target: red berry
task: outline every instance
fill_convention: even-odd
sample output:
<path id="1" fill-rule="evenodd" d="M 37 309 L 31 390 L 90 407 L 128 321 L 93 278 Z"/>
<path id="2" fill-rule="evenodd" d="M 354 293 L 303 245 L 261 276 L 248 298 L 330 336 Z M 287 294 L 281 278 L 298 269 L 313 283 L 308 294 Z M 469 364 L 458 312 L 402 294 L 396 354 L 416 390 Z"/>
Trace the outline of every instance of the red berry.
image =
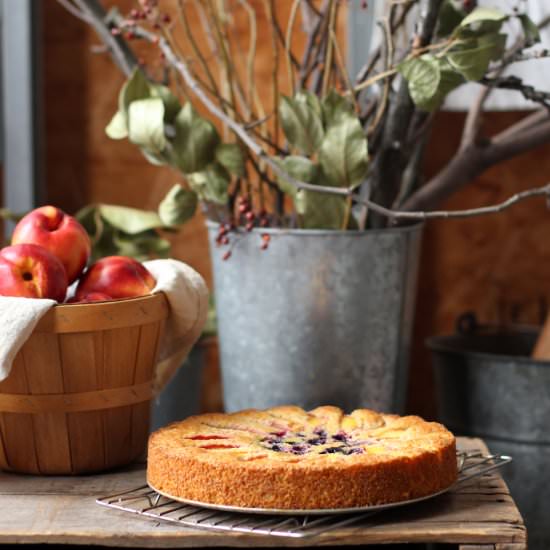
<path id="1" fill-rule="evenodd" d="M 246 212 L 245 216 L 248 221 L 250 221 L 254 220 L 255 216 L 255 214 L 251 211 L 247 211 L 249 212 Z"/>
<path id="2" fill-rule="evenodd" d="M 168 14 L 164 14 L 162 17 L 162 22 L 166 24 L 169 24 L 171 22 L 171 18 Z"/>
<path id="3" fill-rule="evenodd" d="M 135 38 L 135 33 L 131 31 L 128 31 L 126 34 L 126 38 L 129 40 L 131 40 Z"/>
<path id="4" fill-rule="evenodd" d="M 254 224 L 252 222 L 248 222 L 250 223 L 247 223 L 245 227 L 247 231 L 251 231 L 254 227 Z"/>
<path id="5" fill-rule="evenodd" d="M 262 218 L 260 221 L 260 226 L 263 227 L 267 227 L 269 224 L 269 220 L 266 218 Z"/>
<path id="6" fill-rule="evenodd" d="M 262 249 L 260 250 L 266 250 L 270 244 L 266 241 L 262 243 L 260 248 Z"/>
<path id="7" fill-rule="evenodd" d="M 247 204 L 242 203 L 239 207 L 239 209 L 238 207 L 239 213 L 243 214 L 247 212 L 249 208 Z"/>
<path id="8" fill-rule="evenodd" d="M 229 243 L 229 238 L 227 236 L 223 236 L 222 238 L 221 236 L 220 243 L 223 245 L 228 245 Z"/>
<path id="9" fill-rule="evenodd" d="M 112 28 L 111 30 L 111 34 L 114 36 L 120 35 L 121 34 L 121 30 L 118 28 Z"/>
<path id="10" fill-rule="evenodd" d="M 222 260 L 228 260 L 231 256 L 231 251 L 229 250 L 225 252 L 222 257 Z"/>

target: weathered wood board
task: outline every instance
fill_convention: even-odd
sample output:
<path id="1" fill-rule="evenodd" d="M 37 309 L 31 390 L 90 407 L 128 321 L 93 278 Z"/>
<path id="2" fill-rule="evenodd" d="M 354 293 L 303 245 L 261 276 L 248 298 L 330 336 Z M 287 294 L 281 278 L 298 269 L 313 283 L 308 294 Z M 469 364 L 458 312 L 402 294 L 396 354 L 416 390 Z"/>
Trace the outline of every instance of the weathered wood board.
<path id="1" fill-rule="evenodd" d="M 60 543 L 153 548 L 227 546 L 278 546 L 363 545 L 369 544 L 411 542 L 436 542 L 460 544 L 463 549 L 484 548 L 523 550 L 526 546 L 526 531 L 521 517 L 502 478 L 496 473 L 488 475 L 456 491 L 419 504 L 381 513 L 361 523 L 312 538 L 292 539 L 255 535 L 194 530 L 101 507 L 95 503 L 95 498 L 129 490 L 144 484 L 144 464 L 136 464 L 126 469 L 101 475 L 70 477 L 52 477 L 22 476 L 0 473 L 0 543 Z M 459 448 L 487 450 L 482 440 L 459 438 Z"/>

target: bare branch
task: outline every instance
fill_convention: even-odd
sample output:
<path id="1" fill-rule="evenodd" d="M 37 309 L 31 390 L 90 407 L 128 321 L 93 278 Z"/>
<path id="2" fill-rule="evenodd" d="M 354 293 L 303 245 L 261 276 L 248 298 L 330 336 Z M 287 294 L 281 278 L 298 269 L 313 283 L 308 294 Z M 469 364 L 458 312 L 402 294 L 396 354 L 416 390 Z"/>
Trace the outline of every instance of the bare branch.
<path id="1" fill-rule="evenodd" d="M 473 180 L 491 166 L 505 160 L 550 142 L 550 120 L 523 131 L 518 135 L 513 134 L 497 143 L 491 142 L 484 146 L 472 145 L 460 152 L 429 182 L 413 194 L 403 205 L 403 210 L 429 209 L 438 204 L 466 184 Z"/>
<path id="2" fill-rule="evenodd" d="M 517 136 L 522 132 L 543 122 L 549 119 L 549 113 L 544 109 L 540 109 L 524 117 L 516 123 L 510 126 L 492 138 L 492 143 L 498 143 L 512 136 Z"/>
<path id="3" fill-rule="evenodd" d="M 105 11 L 98 0 L 74 0 L 81 12 L 85 14 L 86 19 L 89 19 L 91 24 L 100 38 L 108 47 L 115 63 L 126 76 L 130 75 L 138 64 L 136 57 L 125 41 L 120 36 L 116 36 L 111 33 L 111 28 L 107 21 L 108 14 Z"/>
<path id="4" fill-rule="evenodd" d="M 513 90 L 517 91 L 522 94 L 525 99 L 538 103 L 550 110 L 550 92 L 536 90 L 533 86 L 525 84 L 521 78 L 511 75 L 506 77 L 484 78 L 479 82 L 485 85 L 494 88 Z"/>
<path id="5" fill-rule="evenodd" d="M 302 0 L 294 0 L 291 9 L 287 26 L 287 31 L 285 41 L 285 52 L 287 64 L 288 78 L 291 89 L 291 95 L 293 96 L 295 92 L 295 81 L 293 67 L 291 59 L 292 44 L 292 35 L 297 14 Z"/>
<path id="6" fill-rule="evenodd" d="M 380 58 L 381 52 L 381 46 L 378 46 L 373 52 L 365 65 L 361 68 L 356 77 L 355 81 L 357 85 L 361 84 L 368 76 L 372 71 Z M 404 5 L 398 17 L 390 19 L 390 26 L 392 34 L 403 25 L 409 12 L 413 6 L 419 0 L 415 0 Z"/>
<path id="7" fill-rule="evenodd" d="M 330 37 L 330 33 L 334 30 L 336 19 L 337 3 L 333 0 L 331 0 L 329 11 L 329 16 L 327 32 L 327 44 L 325 57 L 321 90 L 321 94 L 323 97 L 327 95 L 331 75 L 333 67 L 333 42 Z"/>
<path id="8" fill-rule="evenodd" d="M 254 63 L 256 55 L 257 39 L 257 28 L 256 15 L 254 9 L 247 0 L 239 0 L 239 3 L 246 9 L 249 19 L 249 28 L 250 32 L 249 45 L 249 50 L 247 60 L 247 82 L 249 99 L 250 105 L 254 104 L 256 95 L 255 90 L 254 67 Z"/>
<path id="9" fill-rule="evenodd" d="M 478 136 L 481 125 L 481 114 L 483 110 L 483 106 L 488 97 L 491 92 L 491 87 L 484 87 L 480 92 L 478 96 L 468 111 L 464 125 L 459 151 L 462 151 L 474 143 Z"/>
<path id="10" fill-rule="evenodd" d="M 79 9 L 69 0 L 57 0 L 57 2 L 75 17 L 89 24 L 93 23 L 92 22 L 92 18 L 88 17 L 85 11 Z"/>
<path id="11" fill-rule="evenodd" d="M 499 212 L 525 199 L 538 196 L 550 197 L 550 184 L 518 193 L 498 205 L 455 211 L 432 211 L 412 210 L 411 206 L 425 205 L 436 197 L 439 201 L 462 184 L 472 179 L 489 166 L 535 147 L 550 140 L 550 121 L 543 122 L 521 132 L 521 140 L 512 135 L 498 143 L 492 143 L 485 147 L 473 147 L 456 156 L 445 170 L 409 199 L 402 210 L 393 210 L 356 194 L 352 189 L 317 185 L 299 181 L 286 172 L 277 162 L 273 160 L 239 123 L 228 116 L 202 89 L 194 78 L 186 63 L 175 54 L 167 40 L 136 26 L 136 33 L 152 42 L 157 43 L 167 60 L 180 74 L 190 90 L 210 113 L 227 125 L 257 158 L 259 162 L 263 163 L 276 175 L 299 189 L 346 197 L 350 200 L 367 206 L 370 210 L 391 220 L 422 220 L 436 218 L 456 218 Z M 101 17 L 94 25 L 106 26 L 105 20 Z M 83 3 L 92 0 L 78 0 Z"/>

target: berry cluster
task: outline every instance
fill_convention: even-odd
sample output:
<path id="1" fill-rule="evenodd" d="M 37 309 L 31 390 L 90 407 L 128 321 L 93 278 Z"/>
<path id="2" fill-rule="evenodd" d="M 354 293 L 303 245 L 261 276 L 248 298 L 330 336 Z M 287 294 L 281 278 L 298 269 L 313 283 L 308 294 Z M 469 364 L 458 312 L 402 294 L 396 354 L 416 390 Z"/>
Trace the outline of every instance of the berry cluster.
<path id="1" fill-rule="evenodd" d="M 312 452 L 314 447 L 338 442 L 340 445 L 326 447 L 318 451 L 318 454 L 342 454 L 346 455 L 359 454 L 363 453 L 364 449 L 356 444 L 349 435 L 342 431 L 330 436 L 324 429 L 316 429 L 313 433 L 313 437 L 302 433 L 273 432 L 261 440 L 262 446 L 272 451 L 289 453 L 297 455 L 304 455 Z"/>
<path id="2" fill-rule="evenodd" d="M 267 211 L 263 208 L 258 211 L 254 211 L 250 199 L 246 197 L 239 197 L 237 204 L 236 220 L 229 223 L 221 223 L 216 238 L 216 244 L 219 246 L 228 246 L 232 244 L 231 239 L 231 232 L 235 232 L 238 226 L 243 226 L 247 232 L 250 232 L 256 227 L 264 228 L 269 226 L 269 219 Z M 265 250 L 268 248 L 271 238 L 269 234 L 265 233 L 261 233 L 261 240 L 260 249 Z M 222 259 L 226 260 L 230 258 L 232 253 L 230 248 L 224 252 Z"/>
<path id="3" fill-rule="evenodd" d="M 124 32 L 124 37 L 129 40 L 137 38 L 136 26 L 138 21 L 145 21 L 151 24 L 152 28 L 156 30 L 161 29 L 163 25 L 169 25 L 172 21 L 169 14 L 161 12 L 158 8 L 158 0 L 139 0 L 140 7 L 131 9 L 126 18 L 121 22 L 119 27 L 112 27 L 111 34 L 115 36 L 120 35 Z M 165 56 L 161 53 L 161 59 Z"/>

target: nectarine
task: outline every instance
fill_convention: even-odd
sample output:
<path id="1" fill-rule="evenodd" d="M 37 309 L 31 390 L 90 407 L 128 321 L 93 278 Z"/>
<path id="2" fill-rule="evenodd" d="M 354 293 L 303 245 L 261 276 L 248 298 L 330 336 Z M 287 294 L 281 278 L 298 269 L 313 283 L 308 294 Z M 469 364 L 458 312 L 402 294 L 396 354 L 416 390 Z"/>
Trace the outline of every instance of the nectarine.
<path id="1" fill-rule="evenodd" d="M 67 277 L 65 269 L 59 259 L 44 248 L 35 244 L 20 244 L 0 249 L 0 295 L 33 298 L 50 298 L 62 303 L 65 298 L 67 287 Z"/>
<path id="2" fill-rule="evenodd" d="M 103 293 L 115 299 L 134 297 L 149 294 L 156 284 L 155 279 L 143 265 L 134 259 L 123 256 L 111 256 L 100 259 L 89 267 L 82 277 L 75 292 L 75 298 L 79 300 L 92 293 Z"/>
<path id="3" fill-rule="evenodd" d="M 29 243 L 43 246 L 51 253 L 58 257 L 66 270 L 69 284 L 76 280 L 88 262 L 91 250 L 91 243 L 87 232 L 75 218 L 52 206 L 43 206 L 28 213 L 19 221 L 14 230 L 11 242 L 12 245 Z"/>

